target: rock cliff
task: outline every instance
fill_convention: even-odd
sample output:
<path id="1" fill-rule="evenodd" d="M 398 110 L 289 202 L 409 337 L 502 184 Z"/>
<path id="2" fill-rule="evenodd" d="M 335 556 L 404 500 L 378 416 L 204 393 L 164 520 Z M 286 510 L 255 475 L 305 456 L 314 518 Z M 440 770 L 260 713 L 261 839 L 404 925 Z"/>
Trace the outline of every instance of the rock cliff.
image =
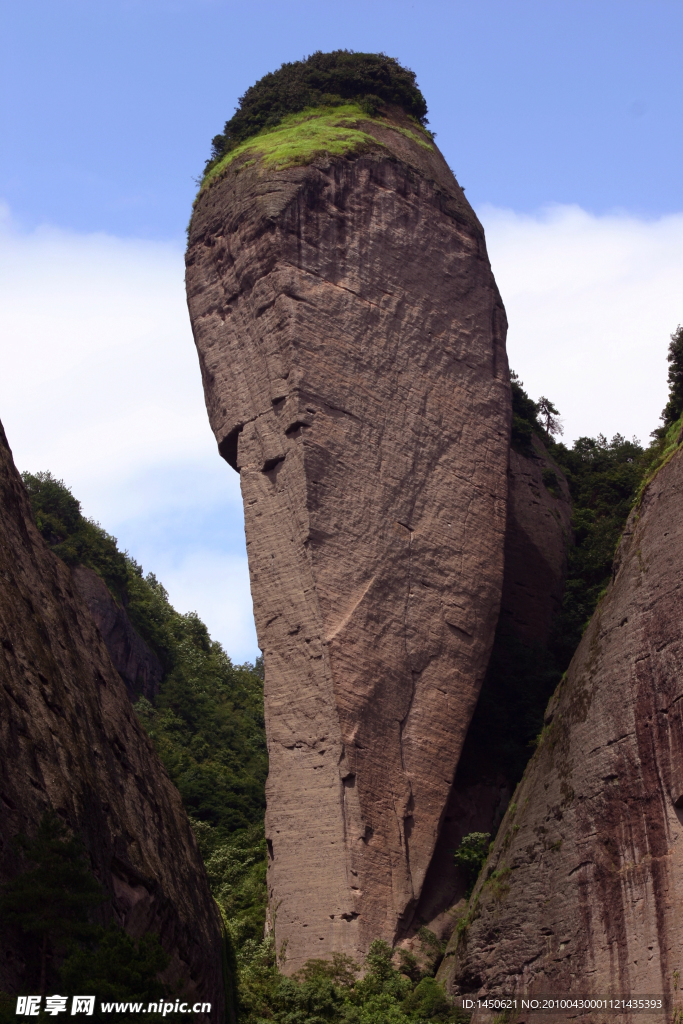
<path id="1" fill-rule="evenodd" d="M 455 924 L 454 907 L 465 895 L 468 883 L 455 865 L 453 854 L 463 837 L 475 831 L 495 835 L 520 774 L 512 775 L 509 765 L 501 764 L 497 746 L 502 742 L 491 716 L 491 702 L 502 706 L 507 688 L 514 687 L 517 680 L 508 676 L 512 659 L 522 660 L 531 670 L 548 658 L 547 649 L 553 618 L 561 607 L 567 568 L 568 547 L 572 544 L 571 499 L 564 474 L 550 458 L 541 440 L 535 434 L 529 447 L 509 452 L 508 498 L 502 602 L 493 653 L 482 692 L 483 707 L 478 707 L 466 738 L 437 843 L 409 933 L 426 924 L 441 939 L 449 937 Z M 526 723 L 517 720 L 513 725 L 522 732 Z"/>
<path id="2" fill-rule="evenodd" d="M 110 898 L 108 913 L 134 937 L 154 930 L 172 959 L 164 977 L 191 998 L 212 1003 L 219 1020 L 224 1018 L 221 926 L 196 844 L 179 797 L 133 713 L 123 682 L 113 667 L 102 638 L 64 563 L 49 551 L 33 523 L 27 495 L 14 466 L 4 433 L 0 427 L 0 796 L 0 882 L 12 877 L 23 867 L 11 839 L 21 831 L 32 836 L 43 813 L 51 806 L 84 841 L 94 874 Z M 5 926 L 0 933 L 0 990 L 25 993 L 36 981 L 27 975 L 30 958 L 29 941 L 19 932 Z"/>
<path id="3" fill-rule="evenodd" d="M 74 581 L 104 639 L 107 650 L 114 666 L 126 685 L 130 697 L 134 702 L 141 694 L 150 700 L 158 693 L 163 674 L 162 665 L 154 653 L 136 632 L 124 608 L 115 601 L 106 584 L 91 568 L 78 564 L 72 570 Z"/>
<path id="4" fill-rule="evenodd" d="M 502 589 L 510 403 L 503 307 L 490 270 L 482 228 L 432 139 L 396 108 L 383 119 L 356 119 L 363 146 L 343 156 L 314 155 L 302 167 L 269 162 L 250 151 L 220 170 L 199 194 L 190 226 L 187 265 L 188 301 L 211 424 L 224 458 L 240 473 L 255 619 L 265 665 L 265 698 L 270 764 L 266 824 L 269 852 L 269 892 L 277 945 L 286 972 L 337 949 L 359 958 L 377 936 L 392 941 L 412 915 L 430 862 L 463 742 L 490 655 Z"/>
<path id="5" fill-rule="evenodd" d="M 526 454 L 510 448 L 508 518 L 505 542 L 505 568 L 499 627 L 527 644 L 546 645 L 549 640 L 553 618 L 560 611 L 566 578 L 568 549 L 572 543 L 571 500 L 567 483 L 562 471 L 554 464 L 541 440 L 534 434 L 531 453 Z"/>
<path id="6" fill-rule="evenodd" d="M 503 822 L 494 849 L 475 889 L 466 925 L 453 941 L 440 974 L 452 990 L 517 993 L 669 995 L 668 1020 L 683 960 L 683 936 L 680 881 L 683 867 L 683 675 L 683 602 L 680 568 L 683 551 L 683 452 L 679 449 L 648 485 L 639 508 L 630 517 L 615 560 L 612 583 L 598 607 L 564 678 L 546 711 L 546 728 Z"/>

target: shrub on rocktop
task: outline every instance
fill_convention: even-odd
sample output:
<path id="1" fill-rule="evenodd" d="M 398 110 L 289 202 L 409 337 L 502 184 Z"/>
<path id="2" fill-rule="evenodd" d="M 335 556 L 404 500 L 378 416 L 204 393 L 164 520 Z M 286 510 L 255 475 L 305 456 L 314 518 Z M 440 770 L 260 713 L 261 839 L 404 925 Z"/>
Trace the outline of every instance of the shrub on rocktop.
<path id="1" fill-rule="evenodd" d="M 384 54 L 360 53 L 348 50 L 337 50 L 329 53 L 316 52 L 304 60 L 284 64 L 276 71 L 266 75 L 247 90 L 240 100 L 234 116 L 226 122 L 223 133 L 212 139 L 212 153 L 206 167 L 206 172 L 236 146 L 265 128 L 277 125 L 287 114 L 300 112 L 306 108 L 339 103 L 350 100 L 360 101 L 373 115 L 384 102 L 400 106 L 423 125 L 427 123 L 427 104 L 416 83 L 414 72 L 401 66 L 397 60 Z"/>

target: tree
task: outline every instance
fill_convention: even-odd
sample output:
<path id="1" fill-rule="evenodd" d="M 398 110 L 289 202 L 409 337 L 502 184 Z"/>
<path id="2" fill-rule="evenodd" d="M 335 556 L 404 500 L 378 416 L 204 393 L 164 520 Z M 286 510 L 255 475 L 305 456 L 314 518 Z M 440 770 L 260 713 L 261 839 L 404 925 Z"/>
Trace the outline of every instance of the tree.
<path id="1" fill-rule="evenodd" d="M 528 456 L 533 454 L 532 440 L 534 432 L 540 432 L 540 425 L 537 418 L 538 406 L 527 394 L 519 377 L 514 371 L 510 371 L 511 392 L 513 417 L 512 422 L 511 441 L 513 448 L 523 454 Z"/>
<path id="2" fill-rule="evenodd" d="M 104 902 L 106 897 L 86 863 L 84 847 L 78 838 L 69 835 L 66 827 L 52 808 L 42 816 L 35 838 L 31 839 L 22 834 L 16 837 L 16 844 L 34 867 L 27 869 L 4 886 L 0 900 L 0 911 L 7 922 L 18 924 L 24 932 L 35 934 L 40 942 L 40 994 L 45 995 L 48 956 L 50 951 L 74 938 L 90 936 L 95 930 L 88 920 L 88 911 Z"/>
<path id="3" fill-rule="evenodd" d="M 668 375 L 669 399 L 662 413 L 662 418 L 665 430 L 680 418 L 683 411 L 683 325 L 679 325 L 671 335 L 667 358 L 669 365 Z"/>
<path id="4" fill-rule="evenodd" d="M 467 885 L 467 897 L 471 894 L 482 866 L 486 859 L 489 849 L 490 833 L 473 832 L 463 837 L 458 848 L 455 852 L 454 857 L 455 862 L 464 875 Z"/>
<path id="5" fill-rule="evenodd" d="M 541 420 L 546 437 L 546 442 L 550 441 L 551 435 L 564 434 L 564 429 L 559 418 L 559 412 L 550 400 L 544 396 L 540 396 L 537 404 L 538 410 L 538 414 Z"/>
<path id="6" fill-rule="evenodd" d="M 149 933 L 136 941 L 115 925 L 111 924 L 107 929 L 97 929 L 89 944 L 90 948 L 74 948 L 62 965 L 59 972 L 62 986 L 69 993 L 85 992 L 98 996 L 97 1007 L 104 1000 L 147 1002 L 158 1002 L 167 995 L 167 988 L 156 976 L 168 966 L 170 959 L 154 933 Z M 156 1015 L 148 1015 L 144 1017 L 130 1012 L 125 1020 L 130 1024 L 134 1021 L 155 1021 Z M 104 1020 L 99 1010 L 94 1014 L 97 1020 Z"/>

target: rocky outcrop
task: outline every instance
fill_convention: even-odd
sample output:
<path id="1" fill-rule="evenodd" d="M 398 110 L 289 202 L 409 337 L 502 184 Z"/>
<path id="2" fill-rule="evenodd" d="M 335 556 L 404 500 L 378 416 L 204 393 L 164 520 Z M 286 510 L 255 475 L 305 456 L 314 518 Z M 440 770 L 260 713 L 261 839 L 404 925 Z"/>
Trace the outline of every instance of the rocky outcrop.
<path id="1" fill-rule="evenodd" d="M 77 565 L 72 570 L 74 581 L 91 614 L 103 638 L 113 664 L 126 685 L 130 699 L 134 701 L 141 695 L 151 700 L 158 692 L 163 675 L 163 668 L 157 657 L 135 630 L 124 608 L 116 602 L 104 581 L 89 566 Z"/>
<path id="2" fill-rule="evenodd" d="M 211 1002 L 219 1019 L 225 1015 L 221 961 L 222 929 L 196 844 L 178 794 L 133 714 L 126 690 L 111 661 L 103 641 L 63 562 L 49 551 L 33 523 L 28 498 L 14 466 L 4 433 L 0 427 L 0 802 L 0 882 L 14 876 L 23 866 L 11 839 L 21 832 L 33 835 L 44 812 L 51 806 L 83 840 L 95 875 L 111 900 L 101 913 L 112 916 L 135 938 L 151 930 L 157 932 L 172 961 L 164 976 L 190 999 Z M 9 992 L 29 992 L 37 979 L 30 977 L 31 939 L 5 925 L 0 932 L 0 989 Z"/>
<path id="3" fill-rule="evenodd" d="M 617 553 L 611 585 L 591 620 L 566 676 L 548 706 L 544 733 L 504 820 L 494 848 L 470 903 L 468 925 L 453 941 L 441 973 L 452 990 L 516 993 L 669 995 L 668 1015 L 658 1014 L 656 1020 L 671 1019 L 671 996 L 676 998 L 683 957 L 683 928 L 680 904 L 683 867 L 683 592 L 680 584 L 683 555 L 683 454 L 679 449 L 647 487 L 640 508 L 632 513 Z"/>
<path id="4" fill-rule="evenodd" d="M 509 457 L 507 526 L 506 530 L 503 593 L 496 641 L 482 695 L 500 703 L 500 692 L 487 692 L 486 688 L 512 684 L 497 678 L 524 644 L 527 663 L 531 665 L 543 659 L 554 619 L 562 604 L 569 546 L 574 542 L 571 525 L 571 500 L 566 479 L 537 436 L 533 437 L 531 450 L 522 453 L 511 448 Z M 404 945 L 412 949 L 411 937 L 425 924 L 442 940 L 449 938 L 461 909 L 459 903 L 465 895 L 468 882 L 456 866 L 453 855 L 464 836 L 474 832 L 496 834 L 519 776 L 512 776 L 497 760 L 495 747 L 501 738 L 492 733 L 488 702 L 484 708 L 478 708 L 463 749 L 436 846 L 413 920 L 410 924 Z"/>
<path id="5" fill-rule="evenodd" d="M 412 915 L 431 859 L 462 745 L 490 654 L 502 588 L 510 403 L 503 308 L 487 260 L 483 231 L 440 153 L 403 114 L 396 112 L 383 123 L 362 126 L 377 139 L 360 154 L 281 169 L 237 161 L 199 195 L 190 227 L 187 267 L 188 300 L 210 419 L 222 456 L 240 472 L 255 619 L 265 665 L 265 697 L 270 766 L 267 793 L 270 901 L 278 949 L 287 972 L 335 950 L 361 957 L 376 936 L 392 941 Z"/>

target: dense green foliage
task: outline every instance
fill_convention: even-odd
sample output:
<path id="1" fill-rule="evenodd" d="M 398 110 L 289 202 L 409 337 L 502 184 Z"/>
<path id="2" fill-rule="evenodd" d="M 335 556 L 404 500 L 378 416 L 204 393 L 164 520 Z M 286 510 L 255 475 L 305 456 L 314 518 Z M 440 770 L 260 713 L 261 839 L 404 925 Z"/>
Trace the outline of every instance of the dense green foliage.
<path id="1" fill-rule="evenodd" d="M 276 71 L 266 75 L 247 90 L 240 99 L 235 114 L 226 122 L 223 133 L 212 140 L 212 155 L 207 164 L 207 170 L 233 148 L 267 127 L 276 126 L 287 114 L 298 113 L 309 107 L 327 106 L 350 100 L 362 102 L 371 115 L 384 103 L 399 105 L 422 124 L 426 123 L 427 105 L 416 83 L 414 73 L 400 65 L 397 60 L 383 54 L 357 53 L 346 49 L 328 53 L 316 52 L 304 60 L 284 64 Z"/>
<path id="2" fill-rule="evenodd" d="M 677 421 L 683 413 L 683 326 L 679 325 L 671 335 L 667 358 L 669 365 L 668 376 L 669 394 L 667 404 L 662 413 L 663 427 L 658 431 L 653 433 L 661 437 L 671 425 Z"/>
<path id="3" fill-rule="evenodd" d="M 248 829 L 262 820 L 265 805 L 264 788 L 267 771 L 267 756 L 264 740 L 262 681 L 250 667 L 234 667 L 220 645 L 210 640 L 206 628 L 195 615 L 185 622 L 186 634 L 180 641 L 177 663 L 165 679 L 154 705 L 142 697 L 134 707 L 153 741 L 164 764 L 179 790 L 189 814 L 215 828 L 224 836 L 241 829 Z"/>
<path id="4" fill-rule="evenodd" d="M 533 447 L 532 442 L 534 433 L 541 433 L 541 428 L 537 418 L 538 412 L 538 406 L 527 394 L 517 374 L 512 370 L 510 374 L 512 406 L 512 420 L 511 443 L 514 449 L 527 456 L 533 455 Z"/>
<path id="5" fill-rule="evenodd" d="M 92 911 L 107 902 L 107 897 L 93 876 L 82 841 L 71 834 L 55 812 L 49 809 L 42 818 L 35 836 L 30 838 L 22 834 L 16 837 L 15 844 L 24 861 L 23 869 L 3 887 L 0 897 L 0 918 L 6 924 L 15 924 L 24 932 L 36 938 L 35 985 L 43 995 L 49 984 L 58 987 L 61 993 L 71 995 L 87 993 L 105 999 L 157 1000 L 166 994 L 166 987 L 157 980 L 157 974 L 168 965 L 169 959 L 161 947 L 157 936 L 151 933 L 136 943 L 113 923 L 106 929 L 92 924 Z M 98 1005 L 94 1018 L 102 1020 Z"/>
<path id="6" fill-rule="evenodd" d="M 596 438 L 579 438 L 569 450 L 562 444 L 552 445 L 552 456 L 563 470 L 568 483 L 573 504 L 572 524 L 576 543 L 569 553 L 568 575 L 562 610 L 555 628 L 554 648 L 560 667 L 565 669 L 580 640 L 582 633 L 610 579 L 614 554 L 641 480 L 649 461 L 637 440 L 627 441 L 622 435 L 616 435 L 609 441 L 601 434 Z"/>
<path id="7" fill-rule="evenodd" d="M 119 927 L 98 928 L 91 941 L 74 947 L 59 969 L 60 991 L 70 994 L 86 993 L 97 996 L 93 1020 L 106 1021 L 110 1016 L 101 1012 L 100 1000 L 117 1001 L 158 1002 L 169 994 L 167 986 L 158 980 L 158 974 L 168 966 L 170 959 L 163 949 L 156 934 L 148 933 L 136 942 Z M 143 1010 L 140 1014 L 131 1013 L 117 1018 L 120 1024 L 138 1022 L 155 1022 L 163 1019 L 161 1014 L 147 1013 Z"/>
<path id="8" fill-rule="evenodd" d="M 28 863 L 27 867 L 4 886 L 0 898 L 0 914 L 6 923 L 19 925 L 22 931 L 36 937 L 36 948 L 40 950 L 40 991 L 45 992 L 48 957 L 74 939 L 91 936 L 93 928 L 89 921 L 89 911 L 104 902 L 104 894 L 86 864 L 84 849 L 78 839 L 68 835 L 66 827 L 54 811 L 50 810 L 42 818 L 36 835 L 32 840 L 21 833 L 16 839 L 16 845 Z"/>
<path id="9" fill-rule="evenodd" d="M 490 833 L 473 832 L 463 837 L 454 855 L 455 864 L 462 872 L 467 883 L 467 890 L 466 895 L 469 899 L 482 866 L 485 861 L 489 851 L 491 837 Z"/>
<path id="10" fill-rule="evenodd" d="M 570 448 L 553 440 L 553 419 L 558 412 L 547 398 L 535 403 L 529 398 L 517 376 L 513 374 L 513 441 L 526 442 L 525 455 L 532 455 L 531 442 L 534 432 L 542 435 L 551 458 L 563 472 L 569 486 L 573 509 L 572 523 L 575 543 L 570 550 L 566 589 L 562 612 L 554 627 L 553 654 L 558 668 L 564 671 L 573 653 L 602 593 L 609 582 L 615 550 L 644 474 L 657 456 L 660 444 L 656 441 L 646 453 L 637 440 L 628 441 L 618 433 L 609 442 L 602 434 L 595 438 L 581 437 Z M 543 481 L 550 490 L 557 482 L 555 475 L 546 469 Z M 680 343 L 681 381 L 683 381 L 683 332 Z M 669 359 L 675 346 L 673 334 Z M 538 422 L 539 411 L 545 422 Z M 673 382 L 672 395 L 678 384 Z"/>
<path id="11" fill-rule="evenodd" d="M 46 471 L 35 474 L 23 473 L 22 478 L 28 492 L 37 527 L 48 544 L 68 565 L 85 564 L 91 566 L 105 581 L 116 598 L 120 600 L 125 597 L 129 572 L 124 555 L 118 550 L 116 539 L 107 534 L 98 524 L 82 515 L 80 503 L 66 486 Z"/>
<path id="12" fill-rule="evenodd" d="M 409 1024 L 465 1023 L 470 1017 L 456 1007 L 433 977 L 417 968 L 417 958 L 403 950 L 398 968 L 395 953 L 388 944 L 380 940 L 373 942 L 363 965 L 364 977 L 359 981 L 360 966 L 347 956 L 335 954 L 332 960 L 310 960 L 294 978 L 284 978 L 278 973 L 272 941 L 266 940 L 248 962 L 241 961 L 241 1020 L 249 1024 L 326 1024 Z"/>

